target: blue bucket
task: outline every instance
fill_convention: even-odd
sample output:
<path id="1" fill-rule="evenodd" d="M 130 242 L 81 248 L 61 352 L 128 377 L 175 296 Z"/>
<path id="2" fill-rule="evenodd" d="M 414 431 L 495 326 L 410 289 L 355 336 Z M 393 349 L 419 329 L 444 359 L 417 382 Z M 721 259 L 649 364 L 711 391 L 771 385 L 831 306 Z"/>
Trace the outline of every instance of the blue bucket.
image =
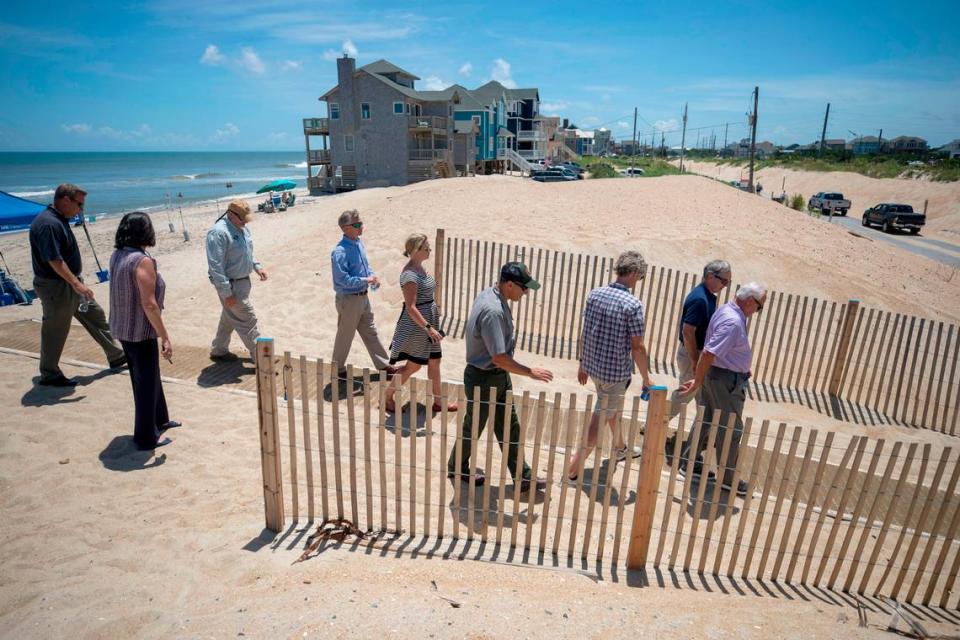
<path id="1" fill-rule="evenodd" d="M 3 293 L 0 296 L 0 307 L 5 306 L 13 305 L 15 303 L 14 298 L 12 294 Z"/>
<path id="2" fill-rule="evenodd" d="M 107 282 L 109 279 L 109 271 L 107 270 L 97 271 L 96 273 L 99 283 Z"/>

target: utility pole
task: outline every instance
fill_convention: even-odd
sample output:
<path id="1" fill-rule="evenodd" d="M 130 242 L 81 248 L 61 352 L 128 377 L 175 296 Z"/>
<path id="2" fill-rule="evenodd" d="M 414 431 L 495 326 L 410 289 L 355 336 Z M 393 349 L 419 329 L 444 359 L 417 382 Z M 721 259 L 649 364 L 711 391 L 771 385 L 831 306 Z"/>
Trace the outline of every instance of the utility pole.
<path id="1" fill-rule="evenodd" d="M 818 156 L 822 156 L 824 150 L 825 144 L 825 137 L 827 126 L 830 108 L 830 103 L 828 103 L 826 109 L 823 126 L 820 143 L 819 149 Z"/>
<path id="2" fill-rule="evenodd" d="M 753 111 L 750 118 L 752 127 L 751 134 L 750 155 L 749 178 L 749 188 L 750 192 L 754 193 L 754 167 L 755 159 L 756 137 L 758 102 L 759 87 L 755 87 L 753 98 Z"/>
<path id="3" fill-rule="evenodd" d="M 636 136 L 637 116 L 637 109 L 636 106 L 634 111 L 633 126 L 632 149 L 631 157 L 636 155 L 637 138 Z"/>
<path id="4" fill-rule="evenodd" d="M 683 129 L 682 130 L 682 136 L 680 154 L 680 172 L 683 173 L 683 165 L 685 146 L 685 134 L 687 122 L 687 102 L 685 105 L 682 120 Z"/>
<path id="5" fill-rule="evenodd" d="M 665 158 L 666 157 L 665 144 L 665 134 L 662 130 L 661 133 L 661 156 Z"/>
<path id="6" fill-rule="evenodd" d="M 728 124 L 730 123 L 725 123 L 724 141 L 723 150 L 725 151 L 727 147 L 728 141 L 727 137 L 728 131 Z"/>
<path id="7" fill-rule="evenodd" d="M 883 131 L 882 127 L 879 131 L 878 140 L 877 154 L 879 155 L 882 151 L 882 135 Z"/>

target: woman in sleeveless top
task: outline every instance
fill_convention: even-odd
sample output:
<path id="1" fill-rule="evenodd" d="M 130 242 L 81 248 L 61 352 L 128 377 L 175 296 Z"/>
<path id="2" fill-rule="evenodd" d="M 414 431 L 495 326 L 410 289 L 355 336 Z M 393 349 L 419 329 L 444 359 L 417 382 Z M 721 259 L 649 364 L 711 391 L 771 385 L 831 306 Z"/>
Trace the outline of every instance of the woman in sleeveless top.
<path id="1" fill-rule="evenodd" d="M 436 281 L 424 269 L 423 264 L 430 256 L 431 248 L 426 236 L 422 234 L 412 234 L 406 241 L 404 255 L 410 259 L 401 272 L 400 283 L 404 298 L 404 305 L 396 325 L 391 348 L 390 364 L 402 361 L 407 362 L 393 378 L 385 393 L 387 411 L 392 412 L 396 410 L 394 397 L 398 387 L 426 364 L 434 398 L 439 398 L 441 393 L 441 381 L 440 366 L 442 354 L 440 344 L 443 338 L 436 326 L 439 321 L 439 311 L 434 300 Z M 435 413 L 441 410 L 439 402 L 435 401 L 432 408 Z M 448 406 L 448 411 L 457 411 L 457 405 L 451 402 Z"/>
<path id="2" fill-rule="evenodd" d="M 170 438 L 162 436 L 167 429 L 178 427 L 180 423 L 170 420 L 160 378 L 159 355 L 172 362 L 173 349 L 161 316 L 166 285 L 157 271 L 155 260 L 146 253 L 146 247 L 155 246 L 155 233 L 149 216 L 141 211 L 125 214 L 118 227 L 115 239 L 115 250 L 110 259 L 110 326 L 113 336 L 118 339 L 128 359 L 135 406 L 134 441 L 138 449 L 149 450 L 172 443 Z"/>

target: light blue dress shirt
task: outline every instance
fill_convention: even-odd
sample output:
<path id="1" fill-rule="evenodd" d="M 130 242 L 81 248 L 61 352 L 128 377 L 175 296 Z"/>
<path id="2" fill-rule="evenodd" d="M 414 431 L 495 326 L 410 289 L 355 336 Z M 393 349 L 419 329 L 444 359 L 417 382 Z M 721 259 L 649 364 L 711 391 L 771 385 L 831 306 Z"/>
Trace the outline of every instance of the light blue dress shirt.
<path id="1" fill-rule="evenodd" d="M 252 237 L 247 227 L 238 227 L 226 217 L 216 222 L 206 235 L 206 251 L 209 277 L 221 298 L 229 297 L 232 293 L 230 281 L 248 277 L 253 270 L 260 268 L 260 263 L 254 260 Z"/>
<path id="2" fill-rule="evenodd" d="M 368 286 L 366 279 L 374 274 L 369 264 L 363 243 L 360 239 L 354 240 L 344 236 L 331 252 L 331 262 L 334 291 L 339 294 L 356 294 L 367 290 Z"/>

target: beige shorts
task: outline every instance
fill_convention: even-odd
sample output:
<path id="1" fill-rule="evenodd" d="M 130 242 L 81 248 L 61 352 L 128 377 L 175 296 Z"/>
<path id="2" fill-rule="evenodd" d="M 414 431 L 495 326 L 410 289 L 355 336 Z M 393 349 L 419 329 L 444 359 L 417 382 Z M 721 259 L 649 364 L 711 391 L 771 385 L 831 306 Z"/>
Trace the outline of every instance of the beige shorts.
<path id="1" fill-rule="evenodd" d="M 629 381 L 613 382 L 607 382 L 592 377 L 595 386 L 597 395 L 594 410 L 594 414 L 602 414 L 601 417 L 608 420 L 622 413 L 622 404 Z"/>

